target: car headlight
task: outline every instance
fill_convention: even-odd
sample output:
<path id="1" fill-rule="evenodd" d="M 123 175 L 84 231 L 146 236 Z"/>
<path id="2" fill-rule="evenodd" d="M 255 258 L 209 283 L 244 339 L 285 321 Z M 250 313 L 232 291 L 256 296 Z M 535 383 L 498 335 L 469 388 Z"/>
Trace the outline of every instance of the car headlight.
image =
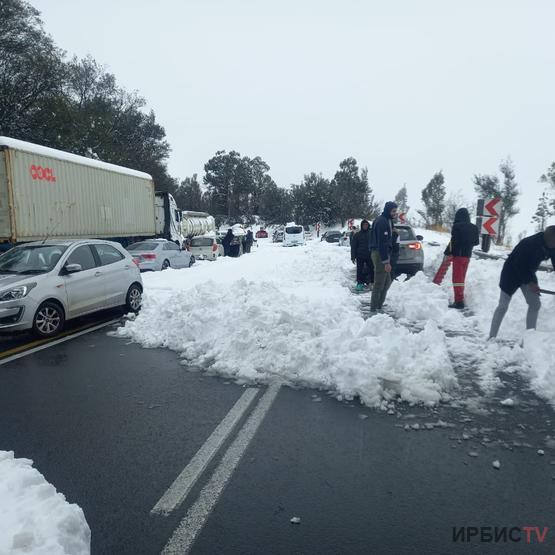
<path id="1" fill-rule="evenodd" d="M 29 284 L 21 285 L 0 293 L 0 302 L 16 300 L 23 298 L 38 284 L 35 283 L 31 283 Z"/>

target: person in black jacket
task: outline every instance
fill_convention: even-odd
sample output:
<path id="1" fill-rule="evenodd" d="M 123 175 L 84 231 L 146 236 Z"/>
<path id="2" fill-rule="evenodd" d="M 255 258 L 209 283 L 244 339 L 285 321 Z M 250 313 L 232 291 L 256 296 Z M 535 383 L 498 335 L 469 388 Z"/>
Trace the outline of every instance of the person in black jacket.
<path id="1" fill-rule="evenodd" d="M 501 290 L 499 303 L 494 313 L 490 330 L 490 338 L 496 337 L 512 297 L 516 290 L 520 288 L 528 305 L 526 324 L 526 329 L 535 329 L 541 304 L 540 299 L 540 290 L 536 273 L 541 263 L 549 258 L 555 270 L 555 226 L 548 226 L 545 231 L 525 238 L 517 244 L 504 263 L 499 284 Z"/>
<path id="2" fill-rule="evenodd" d="M 251 251 L 252 246 L 254 242 L 254 236 L 252 230 L 249 229 L 246 234 L 244 241 L 244 252 L 246 253 L 250 253 Z"/>
<path id="3" fill-rule="evenodd" d="M 452 283 L 454 291 L 454 302 L 449 308 L 464 309 L 464 296 L 465 280 L 468 267 L 472 253 L 473 247 L 479 244 L 479 231 L 476 225 L 471 223 L 469 213 L 466 208 L 461 208 L 457 210 L 451 233 L 451 239 L 444 253 L 444 258 L 432 282 L 440 286 L 451 263 L 453 264 L 452 279 Z"/>
<path id="4" fill-rule="evenodd" d="M 222 240 L 222 244 L 224 248 L 224 256 L 230 256 L 231 250 L 231 242 L 232 242 L 234 238 L 233 234 L 232 229 L 228 229 L 228 231 L 226 235 Z"/>
<path id="5" fill-rule="evenodd" d="M 393 228 L 393 221 L 396 217 L 397 213 L 397 204 L 393 202 L 386 202 L 383 213 L 373 223 L 371 234 L 371 257 L 374 269 L 374 283 L 371 300 L 371 312 L 375 313 L 376 311 L 381 310 L 391 283 L 391 259 Z"/>
<path id="6" fill-rule="evenodd" d="M 373 283 L 374 275 L 373 267 L 371 259 L 370 241 L 371 237 L 370 228 L 370 223 L 366 220 L 362 220 L 360 231 L 354 234 L 351 241 L 351 260 L 357 267 L 357 290 L 362 290 L 364 286 Z"/>

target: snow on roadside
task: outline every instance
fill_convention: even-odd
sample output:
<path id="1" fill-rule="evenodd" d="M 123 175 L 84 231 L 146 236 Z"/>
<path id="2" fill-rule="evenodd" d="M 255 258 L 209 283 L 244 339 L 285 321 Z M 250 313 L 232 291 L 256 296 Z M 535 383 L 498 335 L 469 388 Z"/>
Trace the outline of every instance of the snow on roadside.
<path id="1" fill-rule="evenodd" d="M 91 533 L 83 512 L 79 506 L 67 502 L 64 496 L 55 489 L 32 465 L 32 460 L 15 458 L 13 452 L 0 451 L 0 554 L 18 554 L 31 553 L 35 555 L 85 555 L 90 553 Z"/>
<path id="2" fill-rule="evenodd" d="M 393 387 L 404 401 L 433 404 L 447 398 L 457 383 L 447 350 L 444 333 L 433 323 L 426 324 L 421 332 L 413 332 L 384 314 L 365 321 L 360 312 L 359 300 L 345 286 L 346 272 L 351 266 L 346 249 L 318 242 L 299 248 L 286 248 L 266 242 L 255 253 L 236 259 L 225 259 L 201 265 L 193 270 L 177 270 L 145 275 L 144 306 L 139 316 L 118 330 L 119 335 L 131 338 L 147 347 L 168 347 L 180 353 L 186 363 L 212 373 L 234 378 L 240 382 L 267 382 L 276 378 L 292 385 L 302 385 L 330 391 L 340 398 L 358 397 L 369 406 L 378 406 L 392 395 L 384 388 Z"/>

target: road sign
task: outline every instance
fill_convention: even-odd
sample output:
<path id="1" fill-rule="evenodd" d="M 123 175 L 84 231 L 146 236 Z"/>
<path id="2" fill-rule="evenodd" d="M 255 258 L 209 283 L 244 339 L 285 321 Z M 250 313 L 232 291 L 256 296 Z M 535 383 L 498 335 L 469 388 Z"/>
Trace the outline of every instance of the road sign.
<path id="1" fill-rule="evenodd" d="M 499 219 L 496 217 L 492 217 L 488 218 L 484 218 L 482 221 L 482 226 L 481 233 L 489 235 L 498 235 L 499 229 Z"/>
<path id="2" fill-rule="evenodd" d="M 499 217 L 501 198 L 495 198 L 491 199 L 485 201 L 484 206 L 484 210 L 483 215 L 489 215 L 495 217 Z"/>

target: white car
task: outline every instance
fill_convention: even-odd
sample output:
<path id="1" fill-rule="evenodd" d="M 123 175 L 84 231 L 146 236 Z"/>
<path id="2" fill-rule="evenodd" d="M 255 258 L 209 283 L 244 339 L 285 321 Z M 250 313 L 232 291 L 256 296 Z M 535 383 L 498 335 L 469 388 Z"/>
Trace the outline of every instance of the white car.
<path id="1" fill-rule="evenodd" d="M 171 267 L 177 269 L 190 267 L 194 264 L 195 259 L 191 252 L 182 249 L 174 242 L 164 239 L 154 239 L 137 242 L 128 246 L 127 249 L 132 256 L 141 271 L 154 271 L 165 270 Z"/>
<path id="2" fill-rule="evenodd" d="M 51 240 L 24 244 L 13 248 L 0 256 L 0 332 L 9 332 L 32 329 L 40 337 L 50 337 L 61 331 L 66 320 L 113 307 L 124 306 L 130 311 L 136 312 L 140 309 L 143 287 L 140 272 L 130 255 L 117 243 L 98 240 Z"/>
<path id="3" fill-rule="evenodd" d="M 284 230 L 283 241 L 283 247 L 296 246 L 300 246 L 305 245 L 305 241 L 304 230 L 302 226 L 292 223 L 288 223 Z"/>
<path id="4" fill-rule="evenodd" d="M 200 236 L 192 238 L 190 247 L 190 251 L 197 260 L 205 259 L 206 260 L 215 260 L 220 256 L 224 256 L 224 249 L 220 239 L 218 239 L 212 236 Z"/>

